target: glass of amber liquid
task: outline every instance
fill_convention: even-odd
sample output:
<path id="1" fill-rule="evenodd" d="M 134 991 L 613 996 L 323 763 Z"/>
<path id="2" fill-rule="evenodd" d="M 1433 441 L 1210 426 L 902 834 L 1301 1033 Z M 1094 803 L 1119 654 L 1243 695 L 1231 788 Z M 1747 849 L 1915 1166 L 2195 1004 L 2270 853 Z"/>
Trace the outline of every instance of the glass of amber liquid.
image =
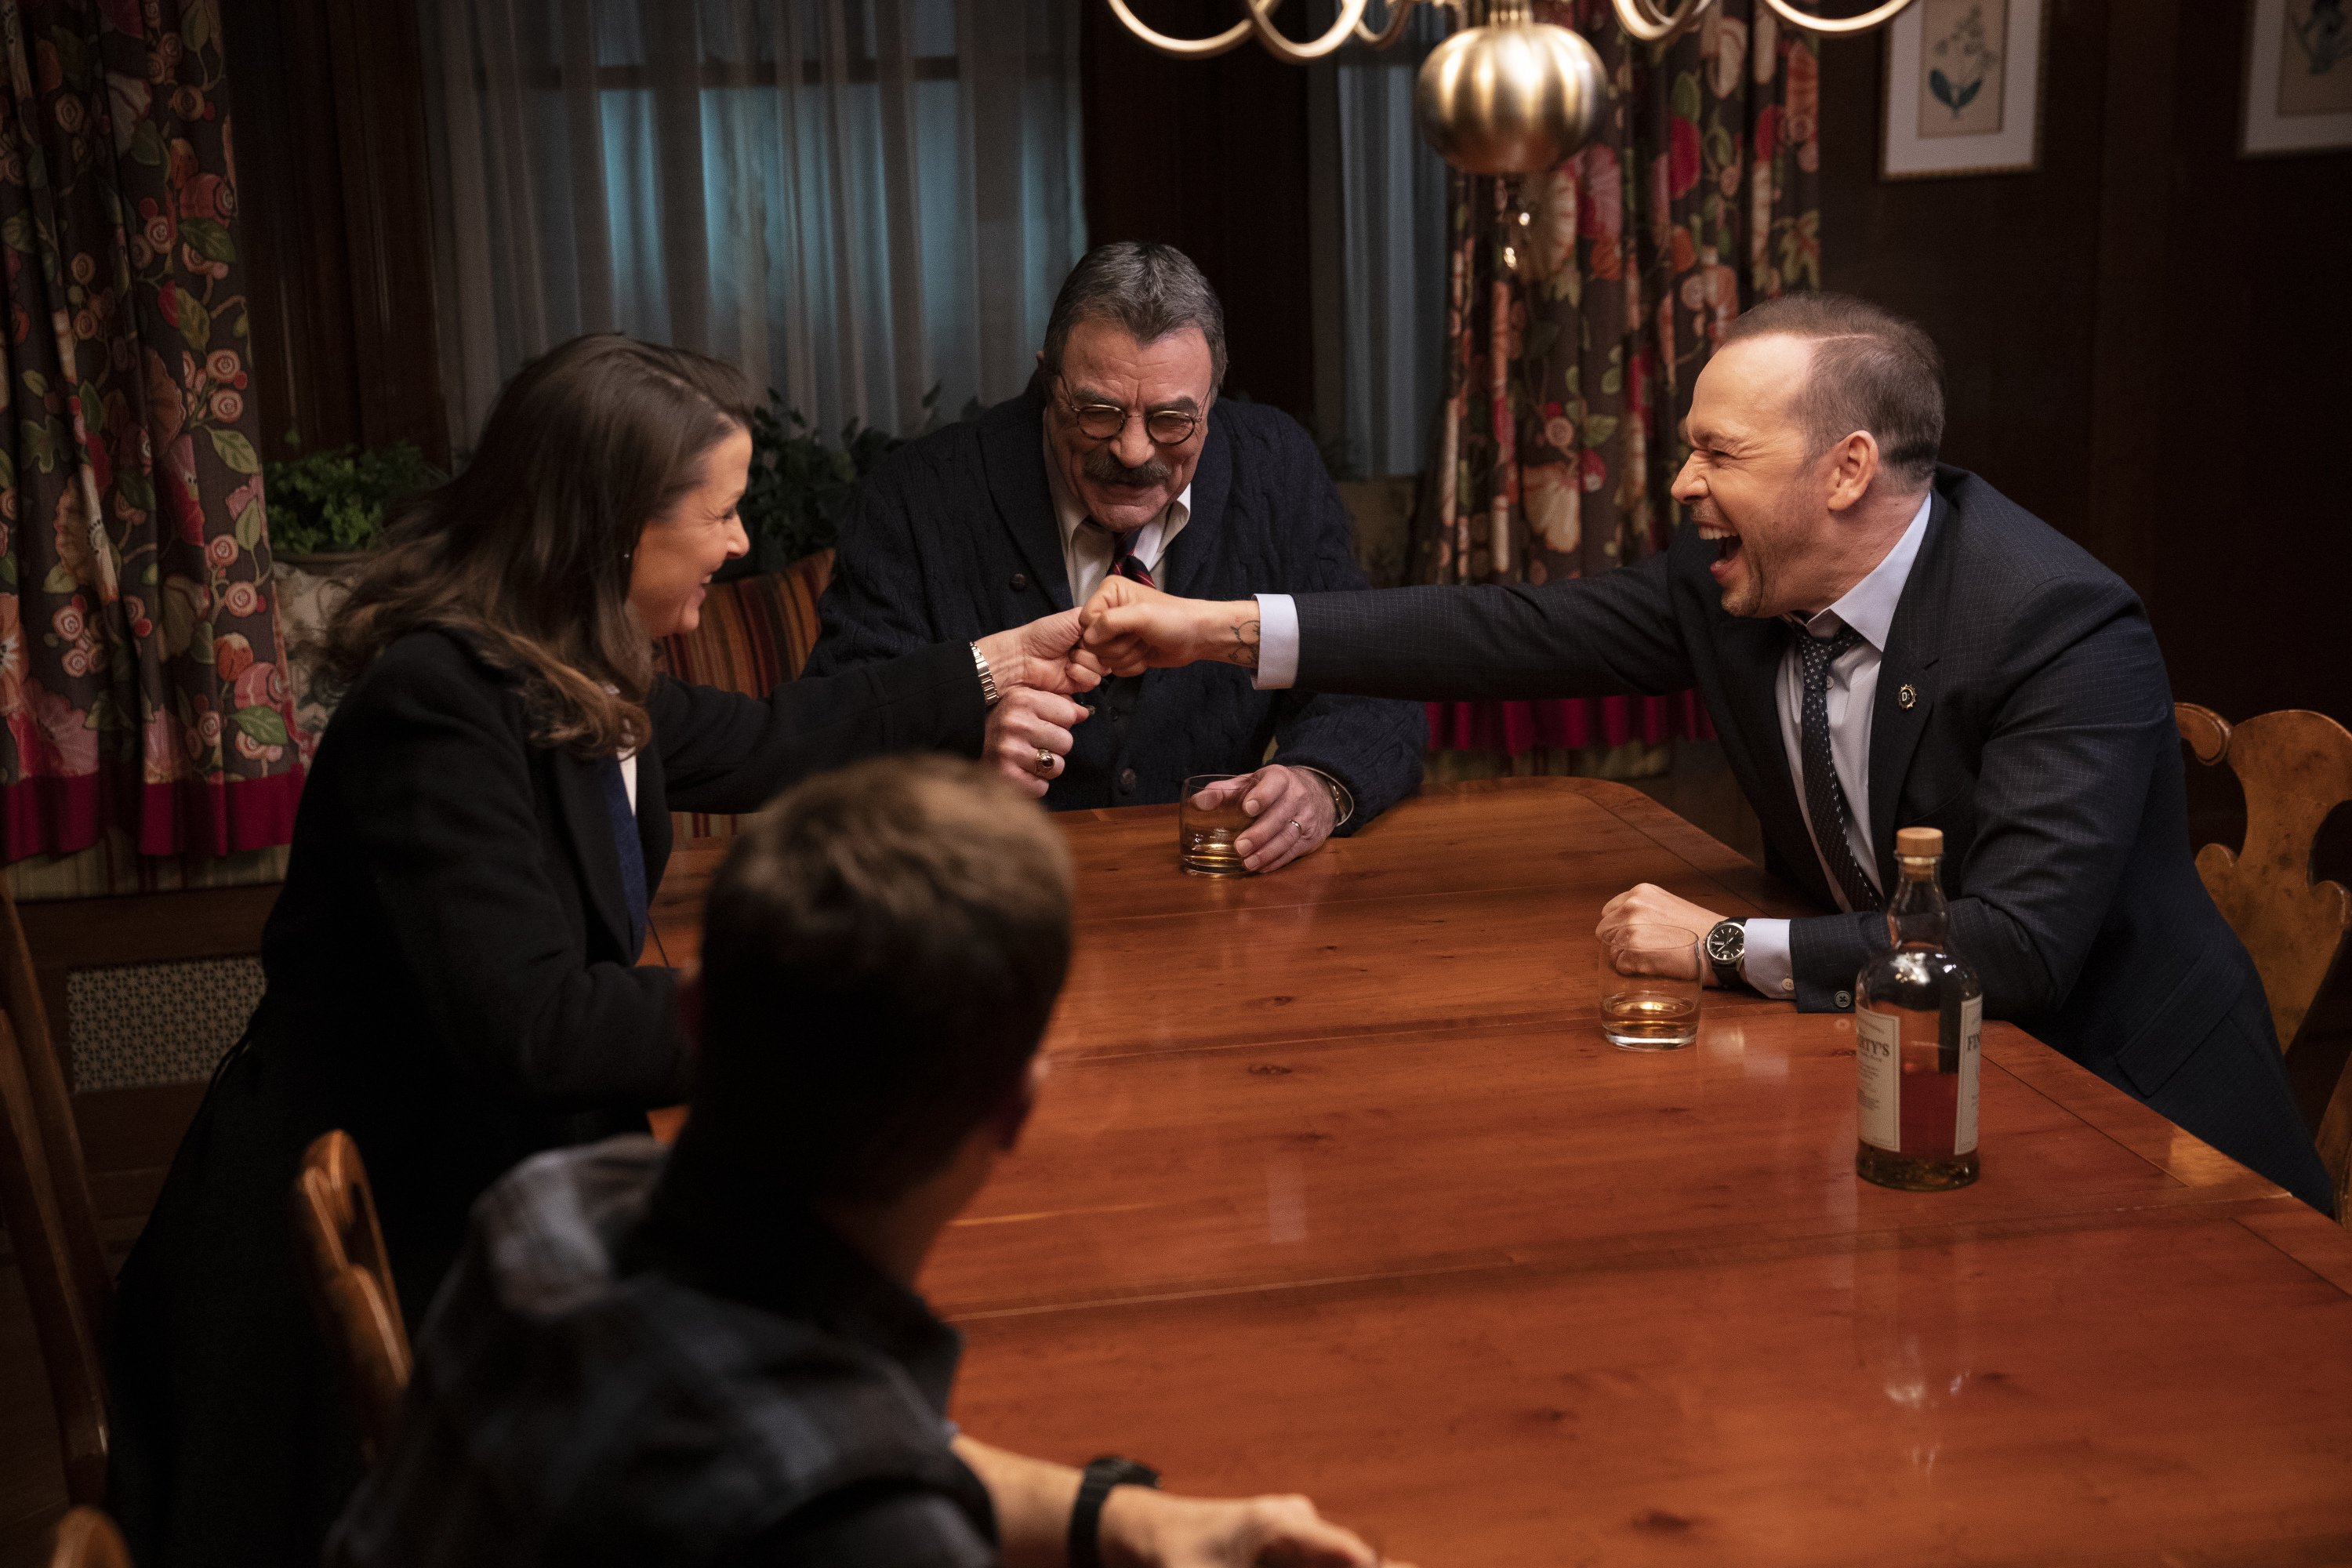
<path id="1" fill-rule="evenodd" d="M 1179 804 L 1180 868 L 1187 874 L 1222 878 L 1251 875 L 1235 846 L 1235 840 L 1254 821 L 1244 808 L 1244 784 L 1254 775 L 1204 774 L 1187 777 Z"/>
<path id="2" fill-rule="evenodd" d="M 1603 1037 L 1622 1049 L 1671 1050 L 1692 1045 L 1698 1033 L 1703 955 L 1697 932 L 1662 924 L 1634 924 L 1612 929 L 1602 934 L 1598 961 L 1599 998 Z"/>

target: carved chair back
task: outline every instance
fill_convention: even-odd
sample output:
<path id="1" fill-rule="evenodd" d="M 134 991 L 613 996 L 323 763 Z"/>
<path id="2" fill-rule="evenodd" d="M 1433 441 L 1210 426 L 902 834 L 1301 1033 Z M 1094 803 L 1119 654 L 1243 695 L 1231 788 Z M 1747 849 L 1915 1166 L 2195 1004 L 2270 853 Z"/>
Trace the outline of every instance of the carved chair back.
<path id="1" fill-rule="evenodd" d="M 2251 953 L 2262 976 L 2282 1049 L 2291 1048 L 2340 960 L 2352 922 L 2352 889 L 2313 876 L 2313 846 L 2330 811 L 2352 797 L 2352 731 L 2322 713 L 2297 710 L 2277 710 L 2232 725 L 2209 708 L 2177 703 L 2176 726 L 2199 761 L 2210 766 L 2227 761 L 2242 785 L 2248 818 L 2242 851 L 2210 843 L 2200 849 L 2196 863 L 2209 892 Z M 2333 1179 L 2338 1215 L 2352 1226 L 2352 1064 L 2348 1064 L 2334 1090 L 2317 1135 L 2318 1150 Z"/>
<path id="2" fill-rule="evenodd" d="M 293 1193 L 295 1226 L 315 1306 L 331 1351 L 344 1370 L 359 1421 L 363 1454 L 370 1465 L 385 1450 L 411 1370 L 411 1351 L 363 1163 L 353 1141 L 339 1129 L 321 1135 L 305 1152 Z"/>
<path id="3" fill-rule="evenodd" d="M 95 1506 L 75 1506 L 61 1518 L 52 1532 L 47 1568 L 132 1568 L 127 1546 L 111 1519 Z"/>

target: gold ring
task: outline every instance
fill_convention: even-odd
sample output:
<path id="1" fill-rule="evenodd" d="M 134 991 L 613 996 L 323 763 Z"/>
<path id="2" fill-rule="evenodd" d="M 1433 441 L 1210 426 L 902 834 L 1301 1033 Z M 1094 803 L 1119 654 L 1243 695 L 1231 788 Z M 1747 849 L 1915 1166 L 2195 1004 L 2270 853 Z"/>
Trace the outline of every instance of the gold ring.
<path id="1" fill-rule="evenodd" d="M 1053 771 L 1055 754 L 1049 750 L 1042 747 L 1036 749 L 1036 760 L 1035 770 L 1036 775 L 1042 778 L 1051 778 Z"/>

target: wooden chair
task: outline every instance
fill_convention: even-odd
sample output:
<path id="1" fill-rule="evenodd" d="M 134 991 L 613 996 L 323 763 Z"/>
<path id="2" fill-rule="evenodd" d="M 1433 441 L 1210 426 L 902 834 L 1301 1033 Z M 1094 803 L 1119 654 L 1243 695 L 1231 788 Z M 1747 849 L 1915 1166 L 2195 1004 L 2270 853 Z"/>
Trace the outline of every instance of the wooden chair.
<path id="1" fill-rule="evenodd" d="M 2244 848 L 2235 853 L 2219 844 L 2208 844 L 2198 852 L 2197 867 L 2210 895 L 2253 958 L 2262 977 L 2282 1049 L 2292 1048 L 2315 1003 L 2333 975 L 2352 929 L 2352 890 L 2332 880 L 2314 880 L 2312 859 L 2315 839 L 2330 811 L 2352 797 L 2352 732 L 2322 713 L 2297 710 L 2273 711 L 2233 725 L 2208 708 L 2181 702 L 2175 707 L 2177 729 L 2200 763 L 2228 763 L 2242 784 L 2248 813 Z M 2323 1118 L 2317 1143 L 2336 1186 L 2338 1213 L 2352 1224 L 2352 1068 L 2347 1068 Z"/>
<path id="2" fill-rule="evenodd" d="M 361 1429 L 363 1456 L 371 1465 L 386 1448 L 411 1368 L 411 1351 L 364 1167 L 353 1141 L 340 1130 L 322 1134 L 306 1149 L 293 1193 L 294 1221 L 300 1250 L 309 1263 L 312 1299 L 330 1344 L 345 1373 Z"/>
<path id="3" fill-rule="evenodd" d="M 68 1510 L 53 1530 L 47 1568 L 131 1568 L 128 1549 L 117 1527 L 106 1514 L 93 1506 L 78 1506 Z"/>
<path id="4" fill-rule="evenodd" d="M 78 1503 L 98 1503 L 105 1494 L 108 1448 L 105 1376 L 101 1348 L 113 1293 L 62 1074 L 49 1045 L 36 994 L 27 1028 L 13 994 L 0 1009 L 0 1215 L 14 1245 L 47 1378 L 60 1440 L 68 1498 Z M 14 928 L 14 910 L 0 897 L 8 927 Z M 0 977 L 12 966 L 0 950 Z M 13 946 L 22 954 L 21 934 Z"/>

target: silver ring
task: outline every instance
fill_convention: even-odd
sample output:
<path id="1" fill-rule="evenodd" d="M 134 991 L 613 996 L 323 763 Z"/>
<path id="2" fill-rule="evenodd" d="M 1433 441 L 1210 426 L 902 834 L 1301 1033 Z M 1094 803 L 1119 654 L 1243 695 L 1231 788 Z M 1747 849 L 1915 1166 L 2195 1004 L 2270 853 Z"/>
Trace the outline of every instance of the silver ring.
<path id="1" fill-rule="evenodd" d="M 1049 750 L 1042 747 L 1036 749 L 1036 758 L 1035 772 L 1037 776 L 1048 779 L 1052 778 L 1055 755 Z"/>
<path id="2" fill-rule="evenodd" d="M 1292 827 L 1302 838 L 1305 835 L 1306 831 L 1303 825 L 1298 819 L 1293 818 L 1291 822 Z"/>

